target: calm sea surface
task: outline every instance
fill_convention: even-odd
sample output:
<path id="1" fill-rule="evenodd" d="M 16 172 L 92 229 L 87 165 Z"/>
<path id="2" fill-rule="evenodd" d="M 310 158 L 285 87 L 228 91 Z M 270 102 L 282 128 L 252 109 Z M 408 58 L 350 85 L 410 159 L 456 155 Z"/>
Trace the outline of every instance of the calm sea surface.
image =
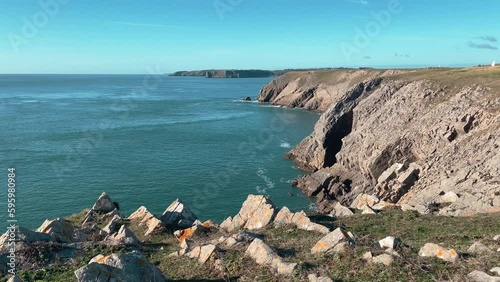
<path id="1" fill-rule="evenodd" d="M 202 220 L 211 219 L 220 221 L 227 216 L 236 214 L 249 193 L 263 193 L 269 195 L 276 205 L 289 207 L 293 210 L 309 210 L 313 202 L 290 185 L 290 181 L 303 173 L 282 156 L 310 133 L 319 117 L 317 113 L 273 107 L 266 104 L 239 101 L 242 97 L 249 96 L 255 99 L 259 91 L 271 78 L 241 79 L 209 79 L 194 77 L 178 77 L 134 75 L 0 75 L 0 202 L 2 206 L 0 216 L 2 231 L 7 224 L 7 168 L 16 167 L 16 215 L 18 224 L 30 228 L 36 228 L 47 218 L 63 217 L 92 206 L 97 197 L 105 190 L 120 205 L 121 211 L 127 215 L 143 205 L 156 214 L 161 214 L 174 199 L 181 198 Z"/>

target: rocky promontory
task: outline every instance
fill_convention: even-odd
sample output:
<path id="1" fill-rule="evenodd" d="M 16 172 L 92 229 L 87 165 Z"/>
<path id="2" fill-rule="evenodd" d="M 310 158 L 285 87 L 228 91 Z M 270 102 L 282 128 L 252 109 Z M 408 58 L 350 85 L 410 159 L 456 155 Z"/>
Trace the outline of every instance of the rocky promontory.
<path id="1" fill-rule="evenodd" d="M 276 73 L 272 71 L 266 70 L 217 70 L 214 69 L 210 70 L 206 70 L 184 71 L 178 71 L 169 75 L 172 76 L 199 76 L 209 78 L 246 78 L 267 77 L 271 77 L 276 75 Z"/>
<path id="2" fill-rule="evenodd" d="M 500 67 L 483 67 L 460 69 L 379 70 L 344 70 L 289 72 L 275 79 L 263 88 L 258 97 L 259 101 L 289 107 L 296 107 L 323 112 L 312 133 L 286 155 L 310 173 L 294 182 L 308 195 L 316 196 L 318 209 L 324 213 L 334 213 L 335 204 L 350 206 L 360 194 L 374 195 L 381 200 L 423 213 L 458 215 L 500 212 Z"/>

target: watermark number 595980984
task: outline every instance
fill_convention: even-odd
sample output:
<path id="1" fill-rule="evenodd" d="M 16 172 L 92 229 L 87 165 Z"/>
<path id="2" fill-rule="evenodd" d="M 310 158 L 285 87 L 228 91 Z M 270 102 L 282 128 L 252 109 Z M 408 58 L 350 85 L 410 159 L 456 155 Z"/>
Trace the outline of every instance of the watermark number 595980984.
<path id="1" fill-rule="evenodd" d="M 7 264 L 9 268 L 8 272 L 15 275 L 16 269 L 16 255 L 15 257 L 16 248 L 15 244 L 17 227 L 16 210 L 16 173 L 15 168 L 8 168 L 8 172 L 7 174 L 8 178 L 7 189 L 8 193 L 7 202 L 7 213 L 8 211 L 7 222 L 8 226 L 7 229 L 8 239 L 7 237 L 8 262 Z"/>

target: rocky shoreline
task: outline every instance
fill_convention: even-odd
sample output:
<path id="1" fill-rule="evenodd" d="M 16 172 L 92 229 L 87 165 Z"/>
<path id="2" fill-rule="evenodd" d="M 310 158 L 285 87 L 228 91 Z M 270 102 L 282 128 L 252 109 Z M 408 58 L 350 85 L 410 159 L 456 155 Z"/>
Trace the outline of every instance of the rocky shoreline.
<path id="1" fill-rule="evenodd" d="M 350 206 L 359 194 L 369 194 L 407 210 L 446 215 L 464 215 L 500 212 L 500 98 L 500 68 L 485 67 L 464 69 L 374 70 L 341 70 L 306 72 L 291 72 L 277 78 L 263 88 L 258 97 L 259 101 L 287 107 L 296 107 L 323 112 L 314 132 L 289 152 L 286 156 L 311 173 L 293 182 L 307 195 L 316 196 L 318 209 L 325 214 L 334 212 L 334 207 L 338 204 Z"/>
<path id="2" fill-rule="evenodd" d="M 345 208 L 344 213 L 326 218 L 310 217 L 303 212 L 292 212 L 286 207 L 278 209 L 267 196 L 249 195 L 237 215 L 228 218 L 219 225 L 209 220 L 201 222 L 181 200 L 177 199 L 169 205 L 161 216 L 152 215 L 144 206 L 127 217 L 120 213 L 118 203 L 113 202 L 107 194 L 103 193 L 91 208 L 65 219 L 59 218 L 45 221 L 37 230 L 33 231 L 20 227 L 16 232 L 16 258 L 17 276 L 0 278 L 0 281 L 77 281 L 81 282 L 110 281 L 175 281 L 179 279 L 193 281 L 204 279 L 219 281 L 330 281 L 351 277 L 352 281 L 365 281 L 371 277 L 386 277 L 381 271 L 401 271 L 397 280 L 412 280 L 419 275 L 414 281 L 428 281 L 429 277 L 447 276 L 470 281 L 499 281 L 500 226 L 491 226 L 482 231 L 483 238 L 475 237 L 469 247 L 463 250 L 465 242 L 453 244 L 462 249 L 454 249 L 444 244 L 442 238 L 427 242 L 423 230 L 418 241 L 412 239 L 413 235 L 395 229 L 365 234 L 366 227 L 356 228 L 355 217 L 364 222 L 377 221 L 387 216 L 393 221 L 402 216 L 402 222 L 419 218 L 417 213 L 404 214 L 393 205 L 384 205 L 372 196 L 363 194 L 354 201 L 355 208 Z M 9 232 L 0 237 L 0 260 L 6 262 Z M 359 269 L 359 273 L 335 271 L 330 268 L 331 262 L 342 270 L 344 261 Z M 498 216 L 480 220 L 498 222 Z M 1 263 L 0 272 L 5 273 L 8 265 Z M 443 273 L 439 265 L 444 263 L 448 269 Z M 429 229 L 432 225 L 431 221 L 423 219 Z M 423 266 L 430 271 L 419 274 Z M 474 224 L 486 224 L 474 218 Z M 441 229 L 446 225 L 437 222 Z M 397 281 L 391 278 L 384 281 Z"/>

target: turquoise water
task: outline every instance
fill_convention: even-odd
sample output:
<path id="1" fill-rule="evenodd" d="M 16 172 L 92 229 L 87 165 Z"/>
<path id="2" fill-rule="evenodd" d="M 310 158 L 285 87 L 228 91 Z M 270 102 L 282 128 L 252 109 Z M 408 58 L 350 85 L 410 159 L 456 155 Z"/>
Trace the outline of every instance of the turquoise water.
<path id="1" fill-rule="evenodd" d="M 239 101 L 244 95 L 254 98 L 270 78 L 246 79 L 209 79 L 194 77 L 86 75 L 1 75 L 0 80 L 0 151 L 1 175 L 0 203 L 7 204 L 7 168 L 14 165 L 17 173 L 16 216 L 19 224 L 31 228 L 39 226 L 44 219 L 66 216 L 91 206 L 102 191 L 106 191 L 114 201 L 119 202 L 122 213 L 129 214 L 142 205 L 158 215 L 176 198 L 180 198 L 188 204 L 200 218 L 220 221 L 227 216 L 236 214 L 248 193 L 267 193 L 278 206 L 286 205 L 295 210 L 308 210 L 313 202 L 290 185 L 291 180 L 302 174 L 291 162 L 283 158 L 283 154 L 309 134 L 318 118 L 318 114 L 301 110 L 279 108 L 264 104 Z M 0 225 L 6 226 L 6 209 L 2 209 Z"/>

